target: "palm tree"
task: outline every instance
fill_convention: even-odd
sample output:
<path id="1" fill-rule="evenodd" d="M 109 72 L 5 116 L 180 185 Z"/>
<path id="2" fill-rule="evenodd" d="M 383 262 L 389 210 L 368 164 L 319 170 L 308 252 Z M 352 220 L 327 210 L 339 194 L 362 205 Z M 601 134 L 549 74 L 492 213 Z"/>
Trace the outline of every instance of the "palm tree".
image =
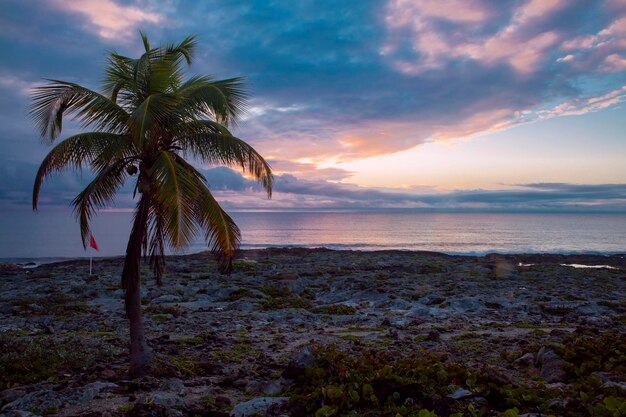
<path id="1" fill-rule="evenodd" d="M 186 247 L 197 232 L 202 232 L 212 251 L 216 255 L 222 272 L 229 273 L 232 268 L 232 259 L 240 241 L 240 231 L 229 215 L 222 209 L 209 190 L 205 177 L 186 160 L 191 157 L 199 163 L 237 166 L 260 182 L 270 198 L 273 179 L 270 166 L 250 145 L 232 135 L 229 130 L 245 107 L 247 97 L 242 88 L 242 78 L 215 80 L 208 76 L 183 77 L 185 66 L 190 66 L 197 43 L 192 35 L 177 45 L 171 44 L 152 48 L 147 37 L 141 33 L 145 52 L 140 58 L 135 59 L 111 53 L 106 68 L 103 92 L 99 93 L 71 82 L 49 80 L 47 85 L 35 88 L 32 97 L 31 114 L 43 138 L 51 145 L 61 133 L 63 117 L 66 113 L 93 131 L 70 136 L 56 145 L 44 159 L 36 175 L 33 193 L 33 210 L 37 210 L 39 192 L 45 177 L 68 168 L 89 168 L 96 176 L 73 201 L 72 205 L 79 221 L 82 241 L 86 248 L 90 227 L 90 220 L 97 210 L 110 204 L 127 178 L 136 176 L 133 196 L 138 198 L 122 273 L 122 285 L 125 291 L 125 307 L 130 326 L 130 377 L 140 377 L 148 374 L 152 363 L 152 353 L 145 342 L 140 297 L 140 265 L 142 252 L 147 257 L 159 285 L 165 264 L 164 251 L 167 246 L 176 249 Z"/>

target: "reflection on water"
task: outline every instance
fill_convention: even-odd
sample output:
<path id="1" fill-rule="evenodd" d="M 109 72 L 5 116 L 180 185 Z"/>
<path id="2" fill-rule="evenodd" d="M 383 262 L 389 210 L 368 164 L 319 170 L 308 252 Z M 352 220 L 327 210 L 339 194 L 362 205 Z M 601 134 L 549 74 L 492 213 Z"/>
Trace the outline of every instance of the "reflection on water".
<path id="1" fill-rule="evenodd" d="M 425 250 L 452 253 L 478 254 L 490 252 L 520 253 L 525 252 L 583 252 L 626 253 L 626 215 L 586 214 L 430 213 L 381 213 L 359 212 L 322 213 L 306 212 L 235 212 L 231 214 L 242 230 L 244 248 L 276 246 L 296 246 L 342 248 L 366 250 L 390 249 Z M 2 213 L 2 226 L 0 230 L 0 258 L 76 257 L 89 255 L 82 249 L 78 226 L 68 211 L 44 210 L 36 215 L 27 211 Z M 97 255 L 102 256 L 123 255 L 133 214 L 122 212 L 103 212 L 94 221 L 93 230 L 101 250 Z M 186 252 L 204 251 L 206 246 L 198 239 Z"/>

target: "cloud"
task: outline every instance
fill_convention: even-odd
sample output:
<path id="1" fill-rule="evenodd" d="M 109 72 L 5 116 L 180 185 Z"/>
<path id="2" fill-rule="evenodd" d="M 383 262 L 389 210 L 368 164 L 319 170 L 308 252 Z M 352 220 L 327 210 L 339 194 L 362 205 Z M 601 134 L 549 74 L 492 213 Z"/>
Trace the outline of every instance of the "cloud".
<path id="1" fill-rule="evenodd" d="M 550 109 L 538 111 L 536 115 L 538 119 L 547 119 L 560 116 L 580 115 L 604 109 L 626 101 L 626 85 L 621 88 L 613 90 L 599 96 L 577 98 L 568 102 L 562 103 Z"/>
<path id="2" fill-rule="evenodd" d="M 279 175 L 285 173 L 289 173 L 297 177 L 313 179 L 321 181 L 339 181 L 352 176 L 351 172 L 344 169 L 334 168 L 321 168 L 314 164 L 310 163 L 304 163 L 282 160 L 270 160 L 269 162 L 274 173 Z"/>
<path id="3" fill-rule="evenodd" d="M 81 15 L 90 21 L 84 24 L 85 29 L 93 31 L 102 38 L 106 40 L 113 40 L 127 42 L 127 37 L 131 36 L 134 41 L 135 39 L 134 35 L 141 28 L 146 25 L 152 25 L 160 23 L 164 20 L 164 15 L 138 6 L 126 5 L 122 5 L 113 0 L 74 0 L 70 1 L 60 0 L 52 0 L 51 4 L 60 9 L 71 13 L 75 13 Z"/>
<path id="4" fill-rule="evenodd" d="M 487 1 L 468 1 L 445 5 L 441 2 L 390 0 L 383 12 L 368 2 L 338 4 L 334 14 L 316 13 L 310 2 L 301 2 L 298 7 L 253 5 L 242 9 L 236 22 L 241 28 L 255 23 L 259 29 L 254 37 L 244 30 L 231 38 L 234 50 L 223 52 L 222 61 L 248 74 L 261 105 L 255 106 L 239 133 L 271 158 L 305 161 L 326 166 L 332 163 L 403 151 L 427 142 L 471 137 L 502 130 L 531 121 L 560 116 L 559 110 L 576 104 L 576 114 L 597 110 L 597 106 L 581 106 L 583 100 L 608 94 L 622 85 L 621 54 L 602 56 L 603 68 L 577 67 L 578 54 L 565 51 L 563 45 L 587 32 L 612 27 L 619 13 L 601 1 L 590 8 L 588 2 L 556 0 L 491 3 Z M 293 25 L 307 13 L 311 16 L 304 26 Z M 615 81 L 604 76 L 609 69 L 616 75 Z"/>
<path id="5" fill-rule="evenodd" d="M 135 31 L 148 28 L 155 44 L 161 40 L 175 42 L 188 33 L 198 33 L 199 53 L 191 72 L 221 77 L 246 76 L 253 99 L 249 113 L 235 133 L 258 149 L 267 158 L 278 162 L 277 170 L 303 178 L 340 181 L 349 173 L 329 169 L 333 163 L 406 150 L 430 142 L 466 138 L 548 118 L 600 110 L 623 102 L 625 51 L 623 29 L 626 7 L 618 0 L 591 2 L 579 0 L 506 0 L 496 3 L 485 0 L 424 1 L 390 0 L 383 6 L 375 0 L 333 0 L 324 7 L 315 1 L 282 2 L 221 0 L 160 2 L 144 0 L 60 1 L 8 0 L 0 4 L 0 23 L 4 28 L 2 36 L 10 61 L 0 63 L 0 92 L 11 94 L 0 99 L 0 150 L 21 160 L 40 161 L 43 147 L 35 149 L 36 136 L 26 115 L 27 102 L 23 94 L 32 81 L 46 76 L 74 81 L 95 88 L 102 77 L 102 63 L 111 43 L 134 42 L 118 52 L 134 56 L 141 46 Z"/>
<path id="6" fill-rule="evenodd" d="M 20 76 L 16 74 L 12 74 L 7 72 L 0 72 L 0 88 L 18 92 L 21 96 L 27 96 L 31 94 L 31 89 L 37 85 L 35 82 L 29 81 Z"/>
<path id="7" fill-rule="evenodd" d="M 512 186 L 512 189 L 492 190 L 462 190 L 443 193 L 433 190 L 416 190 L 411 192 L 387 189 L 375 189 L 346 184 L 301 179 L 287 173 L 276 178 L 274 199 L 259 204 L 250 193 L 255 187 L 254 182 L 248 182 L 245 196 L 231 192 L 236 190 L 221 189 L 227 193 L 218 197 L 226 197 L 227 205 L 232 208 L 239 208 L 294 209 L 300 208 L 377 210 L 398 209 L 406 209 L 440 211 L 472 211 L 476 210 L 499 211 L 605 211 L 626 212 L 626 184 L 583 184 L 549 183 L 523 184 Z"/>
<path id="8" fill-rule="evenodd" d="M 442 211 L 599 211 L 626 212 L 626 184 L 593 184 L 537 183 L 509 185 L 500 190 L 459 190 L 448 192 L 439 192 L 435 188 L 403 189 L 368 188 L 355 185 L 307 178 L 303 179 L 290 174 L 276 175 L 273 196 L 270 201 L 258 183 L 245 177 L 240 173 L 225 167 L 199 169 L 207 179 L 212 192 L 224 207 L 231 209 L 262 209 L 273 210 L 296 209 L 331 209 L 386 210 L 400 209 Z M 12 160 L 0 165 L 0 208 L 16 208 L 23 209 L 30 207 L 32 186 L 37 166 Z M 59 206 L 68 206 L 74 198 L 90 180 L 90 176 L 70 172 L 52 178 L 43 185 L 40 201 L 40 210 L 47 210 Z M 131 209 L 135 206 L 132 195 L 132 181 L 128 181 L 118 194 L 114 208 Z"/>
<path id="9" fill-rule="evenodd" d="M 514 8 L 510 17 L 506 23 L 493 32 L 484 33 L 479 28 L 486 25 L 487 20 L 499 16 L 494 7 L 488 7 L 486 2 L 475 1 L 456 4 L 446 4 L 447 13 L 432 13 L 444 7 L 441 2 L 436 8 L 431 2 L 414 2 L 406 0 L 393 0 L 388 3 L 385 21 L 390 31 L 390 37 L 382 51 L 385 55 L 393 55 L 400 47 L 397 32 L 408 34 L 413 50 L 416 55 L 414 59 L 395 59 L 395 66 L 399 71 L 409 74 L 416 74 L 436 68 L 444 67 L 451 59 L 471 59 L 487 65 L 506 64 L 520 74 L 525 75 L 535 72 L 543 62 L 551 49 L 561 41 L 560 31 L 547 29 L 541 25 L 572 3 L 564 0 L 533 0 L 527 1 Z M 442 22 L 456 24 L 453 30 Z"/>

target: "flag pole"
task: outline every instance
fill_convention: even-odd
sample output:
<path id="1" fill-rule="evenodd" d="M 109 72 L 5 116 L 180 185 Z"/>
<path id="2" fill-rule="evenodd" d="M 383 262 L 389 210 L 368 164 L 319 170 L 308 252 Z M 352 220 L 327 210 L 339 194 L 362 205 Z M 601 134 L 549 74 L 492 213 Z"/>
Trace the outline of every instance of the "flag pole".
<path id="1" fill-rule="evenodd" d="M 89 272 L 90 277 L 92 274 L 92 252 L 90 249 L 90 255 Z"/>

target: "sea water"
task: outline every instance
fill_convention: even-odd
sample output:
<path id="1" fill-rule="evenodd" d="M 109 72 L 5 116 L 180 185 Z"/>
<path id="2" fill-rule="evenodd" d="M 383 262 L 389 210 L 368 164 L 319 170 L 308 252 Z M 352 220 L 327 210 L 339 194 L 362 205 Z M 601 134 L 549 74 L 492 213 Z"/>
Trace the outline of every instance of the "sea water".
<path id="1" fill-rule="evenodd" d="M 325 247 L 335 249 L 378 250 L 390 249 L 435 251 L 453 254 L 518 253 L 599 253 L 603 254 L 626 253 L 626 214 L 502 213 L 427 213 L 405 212 L 230 212 L 242 231 L 242 248 L 285 247 Z M 26 260 L 48 258 L 72 258 L 89 256 L 82 246 L 78 224 L 68 210 L 43 209 L 36 214 L 26 210 L 14 210 L 0 213 L 0 258 Z M 94 220 L 92 229 L 100 248 L 100 252 L 91 252 L 96 256 L 115 256 L 124 254 L 132 220 L 132 212 L 101 212 Z M 183 253 L 199 252 L 208 248 L 199 237 Z"/>

